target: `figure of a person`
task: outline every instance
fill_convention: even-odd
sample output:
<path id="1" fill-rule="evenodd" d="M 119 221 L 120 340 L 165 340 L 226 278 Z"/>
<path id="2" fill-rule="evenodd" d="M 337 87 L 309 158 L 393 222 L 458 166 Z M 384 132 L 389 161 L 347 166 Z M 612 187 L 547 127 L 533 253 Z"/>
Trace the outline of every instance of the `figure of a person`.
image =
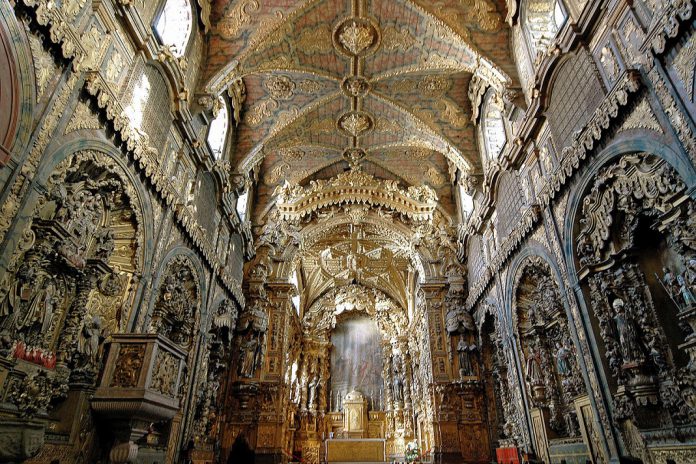
<path id="1" fill-rule="evenodd" d="M 556 363 L 559 374 L 564 377 L 570 374 L 571 372 L 570 358 L 571 354 L 570 350 L 559 342 L 556 342 Z"/>
<path id="2" fill-rule="evenodd" d="M 527 380 L 532 386 L 536 386 L 543 385 L 543 379 L 537 353 L 531 353 L 526 363 L 526 374 Z"/>
<path id="3" fill-rule="evenodd" d="M 30 329 L 35 328 L 40 333 L 45 333 L 49 328 L 57 299 L 57 289 L 51 278 L 45 278 L 40 288 L 30 299 L 24 318 L 17 327 L 19 329 Z"/>
<path id="4" fill-rule="evenodd" d="M 677 292 L 676 279 L 674 275 L 670 269 L 666 267 L 662 267 L 663 274 L 662 283 L 672 299 L 676 301 L 677 299 Z"/>
<path id="5" fill-rule="evenodd" d="M 615 312 L 614 319 L 619 339 L 620 350 L 623 358 L 624 363 L 629 363 L 640 359 L 642 351 L 639 345 L 637 332 L 634 323 L 626 315 L 624 307 L 626 305 L 622 299 L 618 298 L 611 304 Z"/>
<path id="6" fill-rule="evenodd" d="M 312 379 L 309 383 L 308 388 L 308 406 L 311 410 L 316 406 L 317 390 L 319 384 L 319 380 L 318 375 L 315 374 Z"/>
<path id="7" fill-rule="evenodd" d="M 255 336 L 252 336 L 242 344 L 241 360 L 238 373 L 241 377 L 250 378 L 253 376 L 255 368 L 256 352 L 258 341 Z"/>
<path id="8" fill-rule="evenodd" d="M 462 376 L 473 376 L 473 371 L 470 356 L 470 347 L 466 341 L 464 337 L 461 337 L 459 342 L 457 348 L 459 363 L 460 372 Z"/>
<path id="9" fill-rule="evenodd" d="M 684 303 L 686 308 L 690 307 L 696 303 L 696 298 L 693 293 L 691 289 L 687 284 L 683 276 L 677 276 L 677 283 L 681 297 Z"/>
<path id="10" fill-rule="evenodd" d="M 102 330 L 102 324 L 100 316 L 94 316 L 83 325 L 78 342 L 78 351 L 84 355 L 86 362 L 92 365 L 96 365 Z"/>

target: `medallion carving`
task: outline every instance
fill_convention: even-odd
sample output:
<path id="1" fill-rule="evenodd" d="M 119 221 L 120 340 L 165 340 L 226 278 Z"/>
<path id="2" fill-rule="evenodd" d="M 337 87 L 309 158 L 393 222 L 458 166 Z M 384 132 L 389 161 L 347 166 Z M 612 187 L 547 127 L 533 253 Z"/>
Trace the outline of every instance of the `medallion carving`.
<path id="1" fill-rule="evenodd" d="M 352 56 L 364 56 L 374 52 L 379 44 L 380 36 L 380 32 L 378 27 L 372 20 L 361 17 L 354 17 L 346 20 L 340 24 L 335 30 L 333 35 L 334 43 L 338 50 L 347 55 Z"/>
<path id="2" fill-rule="evenodd" d="M 356 137 L 362 136 L 366 132 L 373 128 L 374 124 L 372 116 L 364 112 L 350 112 L 341 116 L 338 121 L 338 126 L 351 136 Z"/>

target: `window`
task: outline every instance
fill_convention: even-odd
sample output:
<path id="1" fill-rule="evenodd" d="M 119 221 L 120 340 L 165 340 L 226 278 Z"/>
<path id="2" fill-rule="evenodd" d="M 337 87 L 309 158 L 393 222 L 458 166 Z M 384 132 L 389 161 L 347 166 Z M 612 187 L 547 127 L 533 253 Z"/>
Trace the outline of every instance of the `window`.
<path id="1" fill-rule="evenodd" d="M 241 221 L 243 221 L 246 219 L 247 207 L 248 201 L 249 189 L 247 188 L 242 195 L 239 196 L 237 200 L 236 209 Z"/>
<path id="2" fill-rule="evenodd" d="M 524 28 L 529 40 L 532 55 L 537 56 L 545 51 L 549 45 L 555 38 L 567 19 L 566 11 L 561 0 L 544 0 L 540 1 L 530 1 L 526 2 L 524 12 Z"/>
<path id="3" fill-rule="evenodd" d="M 292 302 L 297 314 L 300 315 L 300 297 L 298 293 L 293 296 L 292 297 Z M 295 270 L 290 277 L 290 283 L 293 284 L 298 291 L 299 293 L 299 287 L 299 283 L 297 275 L 297 270 Z"/>
<path id="4" fill-rule="evenodd" d="M 474 212 L 474 207 L 473 196 L 469 194 L 463 186 L 459 185 L 460 208 L 461 210 L 462 222 L 466 222 L 467 218 Z"/>
<path id="5" fill-rule="evenodd" d="M 489 161 L 496 160 L 504 148 L 506 141 L 506 136 L 502 112 L 496 100 L 494 93 L 490 89 L 484 101 L 483 122 L 482 127 L 484 144 L 487 157 Z"/>
<path id="6" fill-rule="evenodd" d="M 216 160 L 221 158 L 224 150 L 226 138 L 229 126 L 229 113 L 227 105 L 225 101 L 222 97 L 219 97 L 217 114 L 211 123 L 209 129 L 207 141 L 213 155 Z"/>
<path id="7" fill-rule="evenodd" d="M 171 46 L 173 54 L 177 57 L 181 57 L 185 51 L 191 34 L 193 22 L 191 5 L 188 0 L 166 0 L 166 4 L 157 21 L 155 28 L 161 42 L 165 45 Z"/>

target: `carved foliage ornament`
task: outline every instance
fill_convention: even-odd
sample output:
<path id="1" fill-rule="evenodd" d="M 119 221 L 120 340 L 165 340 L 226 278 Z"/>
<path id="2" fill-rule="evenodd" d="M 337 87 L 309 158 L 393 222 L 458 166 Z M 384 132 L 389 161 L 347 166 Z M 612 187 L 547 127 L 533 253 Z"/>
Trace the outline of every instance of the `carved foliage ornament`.
<path id="1" fill-rule="evenodd" d="M 198 285 L 199 279 L 195 268 L 188 257 L 180 255 L 172 259 L 168 265 L 159 289 L 159 293 L 154 308 L 150 330 L 154 333 L 160 333 L 185 348 L 189 348 L 193 340 L 195 327 L 199 316 L 198 311 L 200 307 L 200 290 Z"/>
<path id="2" fill-rule="evenodd" d="M 608 258 L 610 253 L 617 253 L 633 246 L 634 232 L 641 214 L 651 217 L 662 215 L 673 209 L 672 200 L 685 189 L 685 185 L 674 170 L 668 164 L 656 157 L 645 153 L 624 156 L 617 162 L 600 171 L 590 191 L 583 201 L 583 208 L 581 221 L 582 227 L 577 239 L 577 252 L 581 263 L 585 265 L 596 265 Z"/>
<path id="3" fill-rule="evenodd" d="M 327 181 L 322 180 L 312 181 L 306 189 L 296 184 L 287 183 L 276 189 L 278 211 L 283 219 L 299 219 L 327 206 L 346 204 L 365 204 L 375 206 L 383 206 L 401 213 L 414 220 L 431 220 L 437 204 L 437 196 L 433 189 L 425 185 L 418 187 L 412 186 L 405 190 L 400 189 L 397 182 L 381 180 L 359 170 L 352 170 L 341 174 Z"/>
<path id="4" fill-rule="evenodd" d="M 358 17 L 348 19 L 341 23 L 334 32 L 334 43 L 337 49 L 349 56 L 364 56 L 374 51 L 379 43 L 380 35 L 378 27 L 371 21 L 365 18 L 359 18 Z"/>

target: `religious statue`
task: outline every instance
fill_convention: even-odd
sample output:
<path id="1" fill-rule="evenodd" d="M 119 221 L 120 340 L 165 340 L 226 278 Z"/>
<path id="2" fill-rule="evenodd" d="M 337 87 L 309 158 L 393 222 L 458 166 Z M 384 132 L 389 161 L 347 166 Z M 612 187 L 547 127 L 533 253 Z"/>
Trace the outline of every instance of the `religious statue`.
<path id="1" fill-rule="evenodd" d="M 35 331 L 40 334 L 44 334 L 48 331 L 58 299 L 58 291 L 52 278 L 45 276 L 41 281 L 37 288 L 32 289 L 35 293 L 28 298 L 28 305 L 25 309 L 24 317 L 17 324 L 17 329 Z"/>
<path id="2" fill-rule="evenodd" d="M 97 366 L 97 361 L 99 348 L 101 344 L 102 326 L 102 322 L 100 316 L 95 316 L 85 322 L 79 335 L 78 344 L 78 352 L 82 354 L 84 358 L 84 363 L 88 364 L 92 366 Z"/>
<path id="3" fill-rule="evenodd" d="M 663 286 L 672 299 L 676 302 L 677 298 L 677 292 L 678 288 L 676 284 L 676 279 L 674 275 L 670 269 L 666 267 L 662 268 L 663 273 L 662 282 Z"/>
<path id="4" fill-rule="evenodd" d="M 242 343 L 240 357 L 240 362 L 238 372 L 239 377 L 250 378 L 254 376 L 256 365 L 258 341 L 256 337 L 252 335 L 252 336 Z"/>
<path id="5" fill-rule="evenodd" d="M 316 409 L 317 391 L 320 381 L 319 376 L 315 374 L 314 375 L 308 385 L 308 409 Z"/>
<path id="6" fill-rule="evenodd" d="M 474 375 L 473 369 L 470 357 L 470 351 L 476 346 L 472 345 L 471 346 L 464 340 L 466 339 L 462 336 L 457 346 L 457 350 L 459 362 L 459 370 L 462 377 Z"/>
<path id="7" fill-rule="evenodd" d="M 113 252 L 115 248 L 115 239 L 114 232 L 109 228 L 103 228 L 98 234 L 97 236 L 94 254 L 96 258 L 105 260 L 109 258 Z"/>
<path id="8" fill-rule="evenodd" d="M 696 298 L 690 287 L 686 282 L 684 276 L 677 276 L 677 283 L 679 291 L 680 296 L 686 308 L 688 308 L 696 304 Z"/>
<path id="9" fill-rule="evenodd" d="M 540 364 L 538 357 L 539 357 L 538 353 L 531 353 L 526 363 L 526 378 L 529 383 L 532 387 L 537 386 L 543 386 L 543 377 Z"/>
<path id="10" fill-rule="evenodd" d="M 624 364 L 642 360 L 642 351 L 639 345 L 638 335 L 633 321 L 627 317 L 624 308 L 625 304 L 622 299 L 618 298 L 612 304 L 615 314 L 614 319 L 619 339 L 620 349 Z"/>
<path id="11" fill-rule="evenodd" d="M 567 347 L 557 342 L 556 345 L 556 364 L 559 374 L 563 377 L 570 375 L 571 371 L 571 357 L 572 353 Z"/>
<path id="12" fill-rule="evenodd" d="M 394 401 L 396 403 L 403 403 L 404 399 L 404 393 L 403 376 L 401 364 L 401 357 L 399 354 L 395 354 L 393 358 L 393 362 L 392 377 Z"/>
<path id="13" fill-rule="evenodd" d="M 686 268 L 682 275 L 684 279 L 685 283 L 693 295 L 696 295 L 696 258 L 689 258 L 686 263 Z"/>

